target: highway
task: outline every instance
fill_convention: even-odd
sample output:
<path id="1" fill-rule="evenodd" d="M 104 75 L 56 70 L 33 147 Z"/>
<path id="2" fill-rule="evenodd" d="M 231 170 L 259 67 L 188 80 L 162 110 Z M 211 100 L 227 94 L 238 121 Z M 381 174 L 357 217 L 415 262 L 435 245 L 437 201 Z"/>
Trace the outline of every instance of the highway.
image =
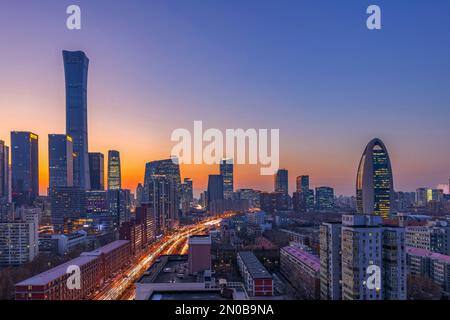
<path id="1" fill-rule="evenodd" d="M 134 287 L 134 283 L 150 266 L 160 255 L 167 254 L 185 254 L 188 250 L 187 240 L 190 235 L 203 233 L 208 231 L 212 227 L 220 223 L 223 219 L 233 214 L 226 214 L 219 217 L 210 218 L 196 224 L 182 227 L 166 235 L 148 247 L 146 252 L 124 269 L 121 273 L 110 279 L 97 291 L 87 298 L 93 300 L 133 300 L 135 296 Z"/>

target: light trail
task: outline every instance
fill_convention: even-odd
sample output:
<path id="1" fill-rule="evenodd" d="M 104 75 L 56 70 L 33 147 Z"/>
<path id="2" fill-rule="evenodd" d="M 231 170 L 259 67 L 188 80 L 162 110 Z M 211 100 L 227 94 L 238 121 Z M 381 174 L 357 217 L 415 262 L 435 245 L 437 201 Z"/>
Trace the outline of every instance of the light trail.
<path id="1" fill-rule="evenodd" d="M 234 215 L 230 213 L 221 216 L 220 218 L 211 218 L 198 223 L 194 225 L 186 226 L 179 228 L 175 233 L 164 237 L 153 244 L 149 247 L 144 255 L 139 258 L 116 277 L 106 282 L 100 290 L 95 295 L 90 298 L 93 300 L 116 300 L 118 299 L 133 300 L 135 296 L 134 289 L 134 283 L 150 266 L 161 254 L 171 254 L 187 252 L 187 240 L 190 235 L 201 233 L 215 225 L 219 224 L 223 219 Z M 179 249 L 184 240 L 185 242 L 180 251 Z"/>

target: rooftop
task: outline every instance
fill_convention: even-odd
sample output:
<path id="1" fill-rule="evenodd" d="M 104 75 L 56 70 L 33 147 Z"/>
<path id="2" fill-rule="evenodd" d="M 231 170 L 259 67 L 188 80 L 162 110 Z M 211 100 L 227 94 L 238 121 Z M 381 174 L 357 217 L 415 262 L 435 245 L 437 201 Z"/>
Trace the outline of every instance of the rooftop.
<path id="1" fill-rule="evenodd" d="M 55 267 L 28 279 L 16 284 L 16 286 L 45 285 L 61 277 L 66 274 L 69 266 L 75 265 L 80 267 L 98 258 L 92 256 L 81 256 L 77 258 Z"/>
<path id="2" fill-rule="evenodd" d="M 246 251 L 244 252 L 240 252 L 238 253 L 246 267 L 247 267 L 248 271 L 254 279 L 272 279 L 271 275 L 252 252 Z"/>
<path id="3" fill-rule="evenodd" d="M 291 246 L 283 247 L 282 250 L 293 256 L 296 259 L 300 261 L 312 269 L 316 272 L 320 272 L 320 261 L 319 257 L 316 256 L 307 252 L 303 247 L 298 245 L 293 245 L 295 246 Z"/>
<path id="4" fill-rule="evenodd" d="M 95 255 L 106 254 L 130 242 L 127 240 L 117 240 L 108 244 L 93 251 L 83 253 L 82 255 Z"/>
<path id="5" fill-rule="evenodd" d="M 439 260 L 448 263 L 450 263 L 450 256 L 444 255 L 438 253 L 432 252 L 428 250 L 419 248 L 408 247 L 406 248 L 407 254 L 423 257 L 427 257 L 427 258 Z"/>
<path id="6" fill-rule="evenodd" d="M 220 291 L 182 291 L 180 292 L 155 292 L 150 296 L 149 300 L 228 300 L 220 294 Z"/>
<path id="7" fill-rule="evenodd" d="M 140 283 L 192 283 L 199 282 L 199 277 L 188 274 L 188 255 L 165 255 L 158 258 L 137 282 Z"/>

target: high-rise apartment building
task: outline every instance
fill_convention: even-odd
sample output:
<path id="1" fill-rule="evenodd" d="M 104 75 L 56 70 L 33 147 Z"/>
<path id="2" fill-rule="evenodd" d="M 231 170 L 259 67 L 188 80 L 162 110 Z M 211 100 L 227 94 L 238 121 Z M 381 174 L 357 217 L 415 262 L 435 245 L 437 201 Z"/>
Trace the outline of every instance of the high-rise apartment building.
<path id="1" fill-rule="evenodd" d="M 320 227 L 320 283 L 321 300 L 341 300 L 342 296 L 342 285 L 341 281 L 342 269 L 341 242 L 341 235 L 342 227 L 341 223 L 323 223 Z"/>

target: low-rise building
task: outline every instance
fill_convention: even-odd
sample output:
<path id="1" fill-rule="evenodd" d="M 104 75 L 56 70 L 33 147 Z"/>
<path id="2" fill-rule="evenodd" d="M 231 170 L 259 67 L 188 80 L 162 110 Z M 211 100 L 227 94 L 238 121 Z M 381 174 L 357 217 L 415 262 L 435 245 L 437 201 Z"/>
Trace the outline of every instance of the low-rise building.
<path id="1" fill-rule="evenodd" d="M 245 287 L 249 296 L 273 296 L 273 277 L 261 263 L 253 253 L 247 251 L 245 252 L 239 252 L 237 256 L 237 261 L 240 273 L 243 278 Z"/>

